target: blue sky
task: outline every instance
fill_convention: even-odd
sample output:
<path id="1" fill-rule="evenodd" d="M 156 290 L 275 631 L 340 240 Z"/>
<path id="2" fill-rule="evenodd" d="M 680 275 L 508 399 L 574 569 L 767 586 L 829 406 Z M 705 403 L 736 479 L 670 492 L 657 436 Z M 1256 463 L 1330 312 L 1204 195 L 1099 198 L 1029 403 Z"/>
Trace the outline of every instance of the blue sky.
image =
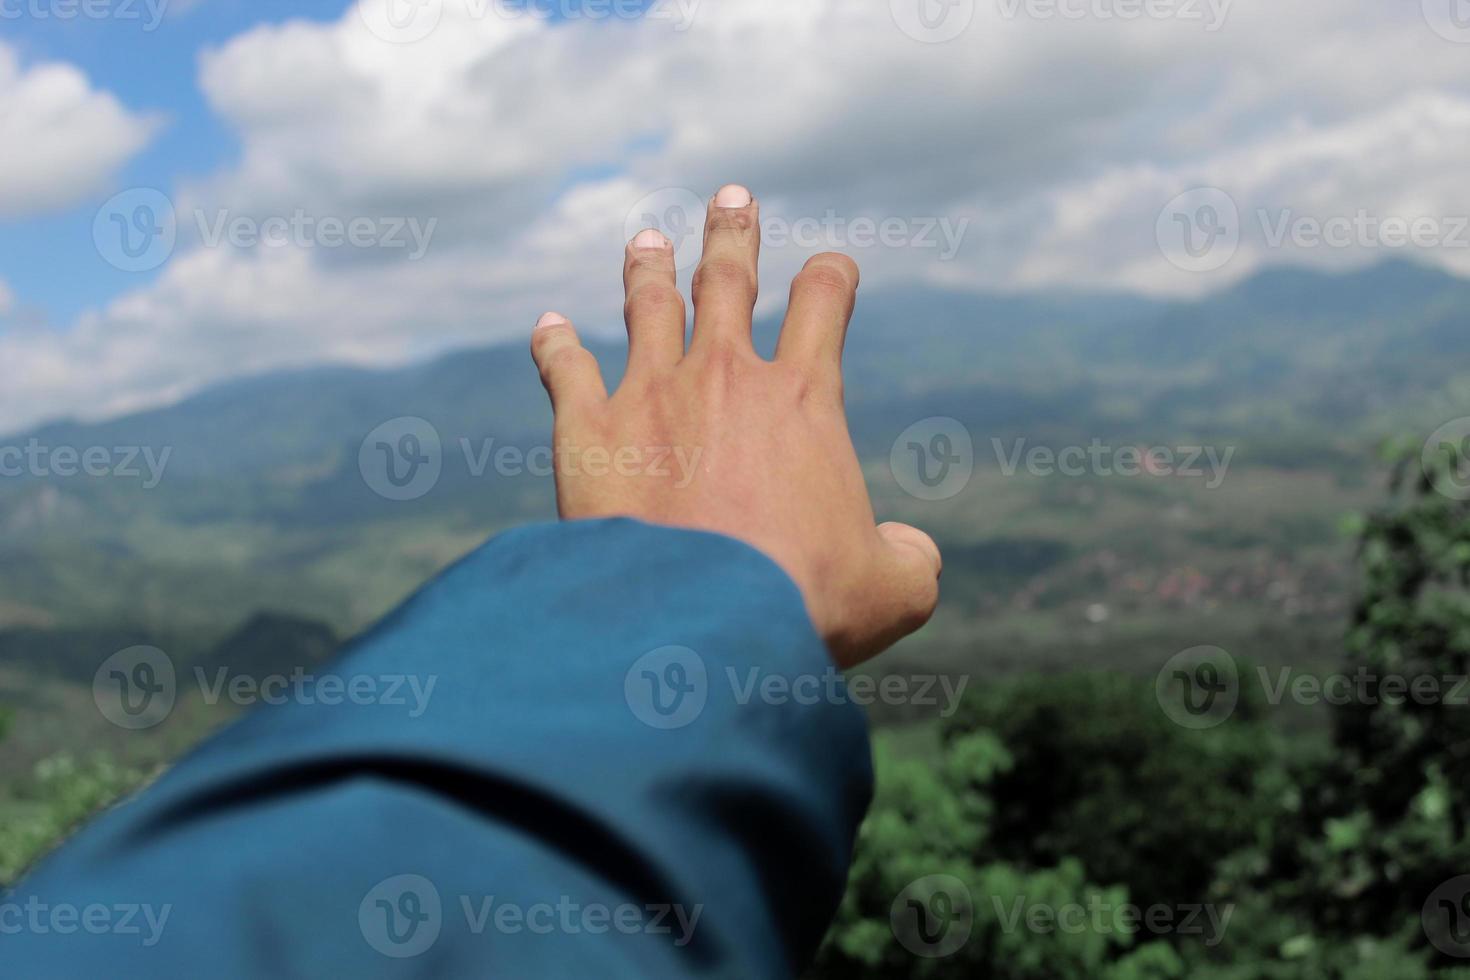
<path id="1" fill-rule="evenodd" d="M 343 0 L 209 0 L 191 10 L 165 13 L 153 31 L 145 31 L 149 12 L 138 4 L 139 20 L 23 18 L 4 21 L 1 36 L 16 46 L 28 60 L 64 61 L 81 67 L 98 87 L 115 93 L 126 105 L 161 114 L 164 123 L 156 139 L 117 176 L 119 185 L 171 187 L 180 175 L 201 175 L 222 163 L 238 150 L 229 130 L 208 110 L 196 85 L 198 50 L 219 44 L 267 16 L 334 17 L 344 8 Z M 118 271 L 103 261 L 92 246 L 91 226 L 98 200 L 90 200 L 64 212 L 0 224 L 0 264 L 22 302 L 41 306 L 59 324 L 137 282 L 136 276 Z"/>
<path id="2" fill-rule="evenodd" d="M 174 187 L 180 178 L 199 177 L 226 163 L 240 149 L 231 131 L 210 111 L 197 86 L 198 52 L 219 45 L 259 23 L 298 19 L 332 21 L 350 7 L 350 0 L 195 0 L 193 4 L 165 3 L 156 22 L 145 0 L 106 0 L 126 16 L 97 19 L 24 16 L 0 20 L 0 38 L 11 43 L 30 61 L 63 61 L 81 67 L 98 87 L 113 93 L 128 106 L 158 114 L 163 122 L 154 141 L 116 175 L 118 186 Z M 0 265 L 19 301 L 42 309 L 52 324 L 65 324 L 79 313 L 148 278 L 152 274 L 122 272 L 105 262 L 92 246 L 92 223 L 100 197 L 63 212 L 0 223 Z M 11 10 L 23 10 L 35 0 L 12 0 Z M 548 8 L 548 20 L 560 19 L 556 8 Z M 573 8 L 582 0 L 565 0 Z"/>
<path id="3" fill-rule="evenodd" d="M 1385 5 L 1367 0 L 1153 0 L 1142 18 L 1135 0 L 635 0 L 533 0 L 544 17 L 486 0 L 172 0 L 155 31 L 142 29 L 154 0 L 0 0 L 0 432 L 61 416 L 99 417 L 169 401 L 240 374 L 325 363 L 393 365 L 462 345 L 520 339 L 542 309 L 563 308 L 590 334 L 619 332 L 621 246 L 644 222 L 697 227 L 706 198 L 724 182 L 748 183 L 763 203 L 764 277 L 779 282 L 817 250 L 845 250 L 861 263 L 867 289 L 1115 290 L 1187 296 L 1223 288 L 1272 263 L 1347 268 L 1405 255 L 1470 275 L 1470 243 L 1457 240 L 1457 219 L 1470 214 L 1470 28 L 1452 17 L 1454 0 Z M 178 236 L 132 265 L 93 234 L 162 229 L 169 214 Z M 139 19 L 36 17 L 78 3 L 132 3 Z M 416 4 L 402 31 L 385 18 L 386 4 Z M 786 290 L 767 286 L 761 312 L 773 312 Z M 1413 240 L 1381 232 L 1413 226 Z"/>

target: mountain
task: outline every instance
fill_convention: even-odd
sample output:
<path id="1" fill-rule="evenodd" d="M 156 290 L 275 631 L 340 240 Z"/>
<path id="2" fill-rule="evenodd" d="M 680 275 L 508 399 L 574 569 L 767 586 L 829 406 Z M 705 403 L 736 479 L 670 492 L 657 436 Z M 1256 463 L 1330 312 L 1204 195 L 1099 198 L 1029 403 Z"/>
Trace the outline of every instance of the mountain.
<path id="1" fill-rule="evenodd" d="M 210 673 L 223 669 L 230 675 L 245 673 L 257 678 L 269 676 L 292 677 L 297 670 L 308 672 L 325 662 L 337 649 L 340 641 L 331 629 L 323 624 L 303 617 L 261 612 L 254 615 L 206 653 L 195 659 L 192 665 Z"/>
<path id="2" fill-rule="evenodd" d="M 1 441 L 0 446 L 145 448 L 166 465 L 156 487 L 142 478 L 29 476 L 0 480 L 0 628 L 136 627 L 200 632 L 207 641 L 260 608 L 321 619 L 346 636 L 498 526 L 552 516 L 550 481 L 527 472 L 496 472 L 493 453 L 504 446 L 523 451 L 547 444 L 550 414 L 528 353 L 518 344 L 462 351 L 402 369 L 373 371 L 334 367 L 247 378 L 218 386 L 172 406 L 95 424 L 59 423 Z M 1068 444 L 1096 438 L 1155 444 L 1214 442 L 1239 447 L 1237 465 L 1361 473 L 1378 438 L 1400 431 L 1426 431 L 1470 406 L 1470 283 L 1411 263 L 1393 262 L 1346 275 L 1280 268 L 1198 301 L 1166 302 L 1119 295 L 1045 294 L 989 295 L 930 289 L 864 295 L 849 336 L 846 370 L 854 441 L 881 481 L 894 438 L 911 423 L 932 415 L 964 421 L 979 448 L 992 438 Z M 403 501 L 376 492 L 358 466 L 381 450 L 364 440 L 380 423 L 405 416 L 425 419 L 441 441 L 442 472 L 429 493 Z M 597 348 L 611 384 L 621 371 L 622 346 Z M 779 324 L 757 324 L 757 345 L 770 350 Z"/>

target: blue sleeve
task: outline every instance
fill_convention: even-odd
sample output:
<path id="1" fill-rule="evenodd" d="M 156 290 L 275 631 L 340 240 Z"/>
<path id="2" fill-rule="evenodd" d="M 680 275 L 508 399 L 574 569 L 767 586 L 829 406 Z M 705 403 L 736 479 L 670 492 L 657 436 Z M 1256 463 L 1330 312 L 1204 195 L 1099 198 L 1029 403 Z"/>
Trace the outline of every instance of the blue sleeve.
<path id="1" fill-rule="evenodd" d="M 134 799 L 105 813 L 0 899 L 0 976 L 43 980 L 84 977 L 789 977 L 814 951 L 840 899 L 856 830 L 872 794 L 866 719 L 847 699 L 792 581 L 760 552 L 723 536 L 610 520 L 522 528 L 499 536 L 442 575 L 348 649 L 287 704 L 255 711 L 193 753 Z"/>

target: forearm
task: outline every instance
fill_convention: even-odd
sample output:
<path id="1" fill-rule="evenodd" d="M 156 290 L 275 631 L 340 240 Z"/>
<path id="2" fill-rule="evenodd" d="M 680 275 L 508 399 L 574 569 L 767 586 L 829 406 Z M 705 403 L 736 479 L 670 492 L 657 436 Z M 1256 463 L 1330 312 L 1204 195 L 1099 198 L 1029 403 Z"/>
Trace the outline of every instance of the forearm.
<path id="1" fill-rule="evenodd" d="M 853 837 L 871 792 L 865 722 L 845 699 L 762 696 L 832 669 L 795 586 L 767 557 L 732 539 L 620 520 L 522 528 L 496 539 L 438 579 L 348 650 L 329 673 L 344 678 L 407 676 L 421 694 L 395 703 L 292 704 L 254 714 L 207 744 L 135 801 L 108 814 L 44 864 L 6 903 L 139 905 L 172 908 L 158 936 L 27 931 L 0 938 L 4 961 L 28 976 L 73 976 L 91 966 L 111 975 L 209 969 L 217 975 L 252 975 L 287 963 L 296 972 L 453 976 L 540 975 L 575 966 L 604 975 L 788 976 L 817 943 L 840 897 Z M 412 930 L 409 914 L 437 896 L 439 934 Z"/>

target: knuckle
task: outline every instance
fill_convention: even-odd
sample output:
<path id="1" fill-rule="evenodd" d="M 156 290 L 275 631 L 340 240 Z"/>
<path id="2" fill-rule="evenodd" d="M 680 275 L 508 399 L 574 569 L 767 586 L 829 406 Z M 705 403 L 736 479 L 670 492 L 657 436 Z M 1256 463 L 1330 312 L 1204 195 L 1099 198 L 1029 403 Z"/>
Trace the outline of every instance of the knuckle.
<path id="1" fill-rule="evenodd" d="M 624 310 L 626 317 L 629 321 L 658 315 L 670 311 L 677 311 L 682 319 L 683 311 L 683 299 L 678 290 L 665 284 L 646 284 L 636 288 L 628 294 Z"/>
<path id="2" fill-rule="evenodd" d="M 668 444 L 674 437 L 673 433 L 685 423 L 694 409 L 685 385 L 673 372 L 642 376 L 621 385 L 614 399 L 626 415 L 631 415 L 641 420 L 644 435 L 654 438 L 654 444 Z"/>
<path id="3" fill-rule="evenodd" d="M 788 364 L 778 362 L 770 365 L 776 388 L 786 401 L 805 402 L 812 395 L 814 388 L 813 380 L 808 372 Z"/>
<path id="4" fill-rule="evenodd" d="M 753 292 L 755 283 L 754 276 L 745 264 L 731 259 L 723 258 L 712 258 L 702 262 L 693 278 L 693 289 L 697 292 L 703 292 L 707 290 Z"/>
<path id="5" fill-rule="evenodd" d="M 750 360 L 760 360 L 749 347 L 727 337 L 715 337 L 704 342 L 696 361 L 700 379 L 699 387 L 706 392 L 723 390 L 735 385 L 748 374 Z"/>
<path id="6" fill-rule="evenodd" d="M 630 273 L 639 272 L 664 272 L 673 266 L 673 252 L 661 249 L 631 249 L 627 262 L 627 268 Z"/>
<path id="7" fill-rule="evenodd" d="M 830 414 L 834 409 L 841 413 L 844 405 L 844 386 L 840 371 L 835 370 L 830 372 L 822 371 L 815 376 L 807 375 L 805 386 L 800 393 L 801 400 L 820 415 Z"/>
<path id="8" fill-rule="evenodd" d="M 845 254 L 837 252 L 825 252 L 812 257 L 806 264 L 804 272 L 812 272 L 818 270 L 828 270 L 837 275 L 841 276 L 847 288 L 855 290 L 860 280 L 860 269 L 855 260 Z"/>
<path id="9" fill-rule="evenodd" d="M 756 216 L 753 208 L 716 208 L 711 211 L 706 226 L 711 232 L 730 233 L 745 236 L 753 234 L 756 228 Z"/>
<path id="10" fill-rule="evenodd" d="M 534 331 L 531 338 L 531 348 L 533 353 L 538 359 L 542 358 L 555 347 L 569 341 L 576 343 L 575 335 L 569 326 L 564 325 L 541 328 Z"/>
<path id="11" fill-rule="evenodd" d="M 704 353 L 703 362 L 706 370 L 723 375 L 733 374 L 742 357 L 742 352 L 730 338 L 717 337 L 708 341 Z"/>
<path id="12" fill-rule="evenodd" d="M 567 374 L 590 367 L 594 360 L 593 355 L 579 345 L 567 345 L 554 348 L 546 352 L 542 360 L 542 374 L 548 376 Z"/>
<path id="13" fill-rule="evenodd" d="M 658 373 L 641 376 L 623 385 L 619 390 L 619 395 L 627 394 L 625 401 L 652 407 L 658 415 L 658 410 L 674 401 L 675 391 L 673 378 L 669 375 Z"/>
<path id="14" fill-rule="evenodd" d="M 835 420 L 839 421 L 843 420 L 844 404 L 841 383 L 822 377 L 815 377 L 808 380 L 807 384 L 798 394 L 800 410 L 804 417 L 814 424 L 825 425 Z"/>
<path id="15" fill-rule="evenodd" d="M 809 265 L 796 277 L 795 288 L 801 291 L 823 294 L 845 299 L 851 296 L 855 288 L 852 279 L 842 270 L 830 265 Z"/>

